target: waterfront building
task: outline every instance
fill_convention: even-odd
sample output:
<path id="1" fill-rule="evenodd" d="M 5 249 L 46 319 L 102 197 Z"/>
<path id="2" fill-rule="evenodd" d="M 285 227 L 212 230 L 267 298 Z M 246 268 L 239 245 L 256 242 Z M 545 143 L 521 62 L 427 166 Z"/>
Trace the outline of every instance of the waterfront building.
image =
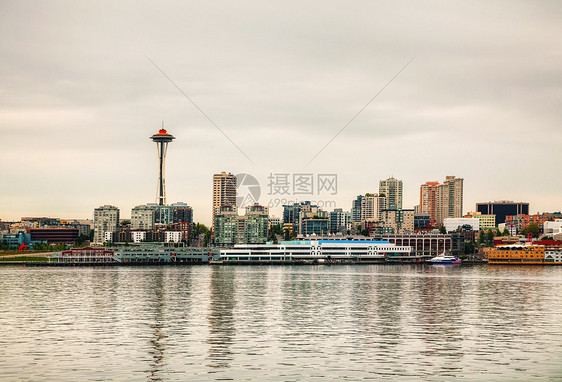
<path id="1" fill-rule="evenodd" d="M 517 264 L 521 265 L 534 264 L 545 264 L 545 246 L 529 245 L 514 244 L 512 245 L 499 245 L 487 251 L 489 264 Z M 551 261 L 554 262 L 554 256 Z"/>
<path id="2" fill-rule="evenodd" d="M 463 217 L 468 218 L 478 218 L 480 226 L 479 225 L 480 230 L 496 229 L 496 219 L 495 215 L 491 214 L 483 214 L 480 212 L 476 211 L 474 212 L 470 212 L 468 213 Z"/>
<path id="3" fill-rule="evenodd" d="M 480 223 L 479 218 L 444 218 L 444 226 L 447 232 L 452 232 L 461 229 L 465 226 L 469 226 L 472 231 L 479 231 L 480 227 Z"/>
<path id="4" fill-rule="evenodd" d="M 382 211 L 382 218 L 385 227 L 391 228 L 393 233 L 401 234 L 414 232 L 414 218 L 415 214 L 413 209 L 387 209 Z"/>
<path id="5" fill-rule="evenodd" d="M 168 143 L 172 142 L 175 138 L 162 127 L 157 134 L 151 135 L 150 139 L 157 144 L 157 149 L 159 161 L 159 174 L 157 192 L 156 200 L 156 204 L 161 206 L 166 205 L 165 178 L 165 174 L 164 172 L 165 166 L 165 160 L 167 151 Z"/>
<path id="6" fill-rule="evenodd" d="M 99 207 L 94 210 L 94 237 L 93 244 L 102 244 L 106 241 L 105 238 L 105 232 L 114 232 L 118 231 L 119 219 L 119 210 L 117 207 L 109 205 L 105 205 L 100 207 Z"/>
<path id="7" fill-rule="evenodd" d="M 135 207 L 131 211 L 131 228 L 134 230 L 142 230 L 153 229 L 155 225 L 156 215 L 156 211 L 153 207 L 146 205 L 140 205 Z"/>
<path id="8" fill-rule="evenodd" d="M 433 257 L 445 253 L 451 254 L 454 256 L 459 256 L 464 253 L 464 237 L 456 233 L 448 234 L 426 233 L 424 234 L 376 234 L 372 236 L 373 240 L 378 240 L 387 241 L 395 244 L 399 246 L 408 246 L 412 247 L 413 255 L 420 257 Z"/>
<path id="9" fill-rule="evenodd" d="M 529 203 L 525 202 L 519 202 L 507 201 L 502 201 L 476 203 L 476 210 L 484 215 L 488 214 L 488 215 L 492 214 L 496 216 L 496 224 L 505 223 L 506 221 L 506 216 L 521 215 L 523 214 L 528 215 L 529 213 Z"/>
<path id="10" fill-rule="evenodd" d="M 76 248 L 60 252 L 56 252 L 49 256 L 52 262 L 58 263 L 89 264 L 109 263 L 114 265 L 141 264 L 145 265 L 150 264 L 181 264 L 185 265 L 194 264 L 203 264 L 207 263 L 212 259 L 218 259 L 218 250 L 207 248 L 202 249 L 189 247 L 167 246 L 169 244 L 153 245 L 148 245 L 144 245 L 127 247 L 125 248 L 96 248 L 92 247 Z"/>
<path id="11" fill-rule="evenodd" d="M 417 260 L 412 254 L 412 249 L 407 246 L 398 246 L 385 241 L 363 240 L 335 240 L 331 239 L 311 240 L 304 240 L 284 241 L 277 244 L 253 245 L 235 245 L 233 249 L 225 249 L 220 251 L 220 260 L 225 263 L 243 263 L 258 262 L 277 263 L 300 262 L 323 262 L 327 261 L 350 262 L 367 262 L 410 261 Z"/>
<path id="12" fill-rule="evenodd" d="M 220 212 L 220 208 L 223 206 L 236 206 L 236 191 L 237 183 L 236 176 L 230 173 L 222 172 L 219 174 L 213 174 L 213 186 L 212 223 L 214 228 L 215 214 Z"/>
<path id="13" fill-rule="evenodd" d="M 361 200 L 361 221 L 369 220 L 371 219 L 378 220 L 382 220 L 382 212 L 386 207 L 386 197 L 382 197 L 377 194 L 371 194 L 367 193 Z"/>
<path id="14" fill-rule="evenodd" d="M 402 210 L 403 188 L 403 184 L 402 180 L 395 179 L 393 176 L 385 180 L 381 180 L 379 183 L 379 195 L 384 194 L 386 197 L 386 209 L 395 209 Z"/>

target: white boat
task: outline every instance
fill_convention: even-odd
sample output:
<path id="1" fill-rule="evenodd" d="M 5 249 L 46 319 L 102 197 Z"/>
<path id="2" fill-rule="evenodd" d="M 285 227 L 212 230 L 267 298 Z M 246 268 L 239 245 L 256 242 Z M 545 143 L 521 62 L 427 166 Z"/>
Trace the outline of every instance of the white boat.
<path id="1" fill-rule="evenodd" d="M 453 256 L 442 254 L 437 256 L 430 259 L 429 262 L 432 264 L 442 264 L 447 265 L 445 264 L 460 265 L 462 261 L 458 258 Z"/>

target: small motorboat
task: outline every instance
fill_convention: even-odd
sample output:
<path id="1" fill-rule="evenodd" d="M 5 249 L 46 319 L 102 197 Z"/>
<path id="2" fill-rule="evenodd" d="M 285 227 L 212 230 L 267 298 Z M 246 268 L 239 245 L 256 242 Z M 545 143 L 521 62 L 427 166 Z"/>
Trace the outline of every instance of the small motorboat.
<path id="1" fill-rule="evenodd" d="M 462 261 L 458 258 L 453 256 L 442 254 L 428 260 L 430 261 L 428 262 L 435 265 L 460 265 Z"/>

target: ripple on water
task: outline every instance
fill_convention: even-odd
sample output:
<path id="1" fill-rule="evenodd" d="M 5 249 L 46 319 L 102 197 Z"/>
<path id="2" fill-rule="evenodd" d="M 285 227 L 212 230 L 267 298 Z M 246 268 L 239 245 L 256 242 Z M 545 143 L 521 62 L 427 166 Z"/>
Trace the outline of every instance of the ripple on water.
<path id="1" fill-rule="evenodd" d="M 424 267 L 363 265 L 359 266 L 271 267 L 227 267 L 81 268 L 0 268 L 0 323 L 4 331 L 0 339 L 0 379 L 49 380 L 265 380 L 353 380 L 366 379 L 413 380 L 498 380 L 556 379 L 562 376 L 562 267 Z"/>

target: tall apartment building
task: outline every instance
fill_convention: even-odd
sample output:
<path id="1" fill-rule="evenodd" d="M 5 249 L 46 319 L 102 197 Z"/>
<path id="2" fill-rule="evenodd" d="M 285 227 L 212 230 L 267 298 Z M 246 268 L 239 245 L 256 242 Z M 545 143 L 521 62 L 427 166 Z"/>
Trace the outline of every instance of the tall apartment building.
<path id="1" fill-rule="evenodd" d="M 235 244 L 266 244 L 268 236 L 269 208 L 256 204 L 246 208 L 246 213 L 243 217 L 238 215 L 236 206 L 230 206 L 226 205 L 219 208 L 215 216 L 214 235 L 214 239 L 215 245 L 222 246 L 231 246 Z"/>
<path id="2" fill-rule="evenodd" d="M 361 221 L 361 204 L 363 196 L 364 195 L 358 195 L 356 199 L 352 201 L 352 206 L 350 211 L 351 217 L 351 221 L 355 223 L 357 223 Z"/>
<path id="3" fill-rule="evenodd" d="M 443 184 L 440 185 L 438 189 L 437 201 L 438 201 L 437 221 L 442 225 L 444 218 L 461 218 L 463 215 L 463 178 L 457 178 L 454 176 L 447 176 Z"/>
<path id="4" fill-rule="evenodd" d="M 385 180 L 381 180 L 379 183 L 379 195 L 383 194 L 386 196 L 386 200 L 387 204 L 386 209 L 402 209 L 403 191 L 403 184 L 402 180 L 394 179 L 396 178 L 392 177 Z"/>
<path id="5" fill-rule="evenodd" d="M 361 200 L 361 221 L 370 220 L 382 220 L 382 212 L 386 207 L 386 197 L 382 197 L 375 194 L 366 194 Z"/>
<path id="6" fill-rule="evenodd" d="M 442 225 L 445 218 L 459 218 L 463 216 L 463 179 L 452 176 L 447 176 L 443 184 L 433 181 L 427 182 L 420 187 L 420 199 L 419 212 L 430 214 L 430 219 L 436 221 L 437 225 Z"/>
<path id="7" fill-rule="evenodd" d="M 193 223 L 193 210 L 190 206 L 183 202 L 177 202 L 170 205 L 173 209 L 173 223 Z"/>
<path id="8" fill-rule="evenodd" d="M 435 181 L 429 181 L 420 186 L 420 196 L 419 213 L 428 213 L 432 221 L 437 221 L 437 191 L 439 183 Z"/>
<path id="9" fill-rule="evenodd" d="M 131 230 L 146 229 L 153 229 L 155 225 L 155 217 L 156 213 L 155 209 L 147 205 L 141 205 L 134 207 L 131 211 Z"/>
<path id="10" fill-rule="evenodd" d="M 105 205 L 94 209 L 94 237 L 93 244 L 102 244 L 105 242 L 106 232 L 111 232 L 112 233 L 118 231 L 119 219 L 119 210 L 117 207 L 109 205 Z"/>
<path id="11" fill-rule="evenodd" d="M 215 214 L 219 212 L 222 206 L 236 206 L 236 188 L 237 184 L 235 175 L 223 171 L 219 174 L 213 174 L 213 193 L 212 216 L 213 228 L 215 225 Z"/>

